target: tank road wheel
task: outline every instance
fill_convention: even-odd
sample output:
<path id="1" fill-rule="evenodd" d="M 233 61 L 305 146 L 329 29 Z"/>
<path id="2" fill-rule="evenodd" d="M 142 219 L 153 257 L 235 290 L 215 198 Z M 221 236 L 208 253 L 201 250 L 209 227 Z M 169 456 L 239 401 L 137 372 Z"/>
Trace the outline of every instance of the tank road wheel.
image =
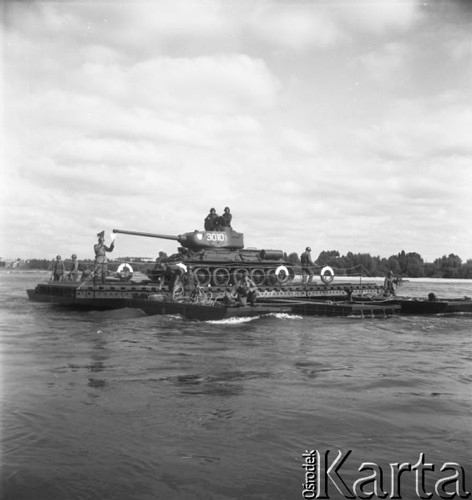
<path id="1" fill-rule="evenodd" d="M 293 268 L 292 267 L 288 267 L 289 277 L 289 282 L 292 282 L 294 280 L 295 276 L 295 272 Z"/>
<path id="2" fill-rule="evenodd" d="M 209 269 L 207 268 L 195 268 L 194 273 L 195 277 L 199 286 L 207 286 L 210 282 L 211 278 L 211 274 Z"/>
<path id="3" fill-rule="evenodd" d="M 273 286 L 278 284 L 278 283 L 276 275 L 276 270 L 273 268 L 271 268 L 266 271 L 266 284 L 270 286 Z"/>
<path id="4" fill-rule="evenodd" d="M 232 273 L 232 283 L 234 284 L 238 283 L 244 274 L 249 274 L 247 269 L 241 268 L 237 268 L 239 269 L 234 269 Z"/>
<path id="5" fill-rule="evenodd" d="M 229 284 L 230 280 L 230 274 L 228 269 L 224 268 L 217 268 L 212 271 L 212 284 L 216 286 L 226 286 Z"/>
<path id="6" fill-rule="evenodd" d="M 266 276 L 264 270 L 259 268 L 255 268 L 257 269 L 252 269 L 250 272 L 250 277 L 254 282 L 256 286 L 259 286 L 263 284 L 266 278 Z"/>

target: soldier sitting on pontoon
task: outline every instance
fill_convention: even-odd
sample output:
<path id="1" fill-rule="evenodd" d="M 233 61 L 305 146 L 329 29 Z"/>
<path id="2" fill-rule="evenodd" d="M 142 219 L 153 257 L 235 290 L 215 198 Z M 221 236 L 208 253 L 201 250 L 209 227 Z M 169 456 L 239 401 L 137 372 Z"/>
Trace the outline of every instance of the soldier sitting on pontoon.
<path id="1" fill-rule="evenodd" d="M 250 305 L 254 307 L 257 297 L 257 288 L 254 282 L 249 278 L 247 274 L 243 274 L 238 284 L 235 285 L 234 290 L 235 295 L 239 306 L 246 306 L 249 300 Z"/>

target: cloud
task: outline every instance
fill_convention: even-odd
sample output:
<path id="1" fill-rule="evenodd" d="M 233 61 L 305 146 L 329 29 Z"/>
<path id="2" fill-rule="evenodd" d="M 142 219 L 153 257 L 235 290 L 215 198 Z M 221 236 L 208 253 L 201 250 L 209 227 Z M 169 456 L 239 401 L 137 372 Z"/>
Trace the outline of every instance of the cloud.
<path id="1" fill-rule="evenodd" d="M 14 4 L 7 9 L 7 20 L 13 23 L 19 32 L 32 34 L 36 38 L 48 43 L 60 37 L 63 43 L 78 48 L 72 55 L 73 59 L 89 60 L 95 56 L 86 47 L 102 47 L 100 55 L 113 59 L 119 54 L 122 61 L 146 60 L 160 55 L 189 56 L 214 52 L 215 44 L 223 52 L 244 52 L 248 44 L 258 42 L 270 46 L 271 50 L 282 49 L 296 52 L 324 48 L 339 43 L 346 43 L 359 32 L 377 36 L 390 32 L 400 32 L 410 28 L 421 19 L 420 10 L 421 3 L 416 0 L 392 0 L 383 2 L 362 0 L 339 4 L 335 2 L 318 1 L 308 2 L 297 1 L 288 3 L 267 0 L 251 4 L 235 1 L 203 0 L 199 2 L 187 0 L 177 0 L 173 2 L 164 1 L 148 2 L 118 2 L 111 9 L 108 3 L 103 2 L 68 4 L 67 8 L 59 4 L 43 3 Z"/>
<path id="2" fill-rule="evenodd" d="M 447 50 L 449 55 L 454 59 L 459 62 L 463 62 L 466 66 L 470 66 L 470 62 L 472 59 L 472 44 L 470 40 L 470 36 L 468 36 L 461 31 L 457 32 L 451 33 L 446 43 Z"/>
<path id="3" fill-rule="evenodd" d="M 261 125 L 257 116 L 274 106 L 279 84 L 262 62 L 243 56 L 236 56 L 171 60 L 166 58 L 138 64 L 126 70 L 116 66 L 109 67 L 97 64 L 83 65 L 69 73 L 67 86 L 30 88 L 26 94 L 15 86 L 15 79 L 8 82 L 8 112 L 13 118 L 6 135 L 11 138 L 9 152 L 10 163 L 23 171 L 33 170 L 40 173 L 43 164 L 64 167 L 94 168 L 98 165 L 106 165 L 107 169 L 134 166 L 151 167 L 155 165 L 169 168 L 187 163 L 188 151 L 203 148 L 220 150 L 224 147 L 254 149 L 261 139 Z M 38 60 L 36 74 L 41 77 L 43 60 Z M 35 131 L 25 136 L 18 131 L 30 129 Z M 203 154 L 201 166 L 207 163 Z M 193 160 L 198 159 L 199 155 L 195 154 Z"/>
<path id="4" fill-rule="evenodd" d="M 298 51 L 316 47 L 324 47 L 334 43 L 343 36 L 338 24 L 329 9 L 320 4 L 316 5 L 296 2 L 289 5 L 275 2 L 261 2 L 254 9 L 249 24 L 253 36 L 262 40 L 272 46 L 286 48 Z"/>
<path id="5" fill-rule="evenodd" d="M 6 26 L 15 26 L 15 30 L 30 34 L 36 39 L 51 41 L 59 37 L 64 44 L 80 47 L 84 45 L 103 45 L 133 58 L 146 58 L 155 51 L 167 52 L 173 48 L 167 44 L 175 40 L 185 47 L 185 51 L 192 50 L 192 44 L 196 44 L 199 50 L 221 39 L 223 34 L 231 30 L 231 19 L 217 0 L 205 0 L 194 2 L 188 0 L 158 1 L 153 2 L 143 1 L 128 2 L 124 1 L 115 2 L 112 6 L 109 2 L 70 2 L 66 5 L 47 2 L 9 2 L 6 9 Z M 76 57 L 81 52 L 71 55 Z"/>
<path id="6" fill-rule="evenodd" d="M 433 101 L 429 99 L 419 100 L 400 99 L 392 101 L 381 123 L 370 128 L 361 130 L 356 134 L 365 147 L 381 156 L 388 158 L 409 158 L 430 160 L 435 157 L 445 157 L 465 155 L 472 156 L 472 146 L 467 132 L 472 128 L 472 108 L 468 106 L 464 95 L 464 103 L 448 103 L 449 97 L 445 94 L 443 104 L 440 97 Z"/>
<path id="7" fill-rule="evenodd" d="M 174 110 L 190 112 L 198 110 L 214 113 L 221 110 L 226 111 L 231 107 L 252 106 L 264 107 L 272 104 L 277 90 L 277 81 L 269 72 L 262 61 L 258 61 L 243 55 L 236 55 L 188 58 L 178 58 L 158 57 L 126 67 L 109 66 L 100 64 L 88 64 L 81 67 L 78 74 L 71 74 L 73 80 L 81 82 L 79 88 L 84 92 L 93 92 L 104 97 L 137 107 L 144 107 L 159 110 L 170 108 Z"/>
<path id="8" fill-rule="evenodd" d="M 364 0 L 353 2 L 343 2 L 339 9 L 339 14 L 343 22 L 348 28 L 354 32 L 364 32 L 380 36 L 390 32 L 394 33 L 403 32 L 409 29 L 422 19 L 421 8 L 422 2 L 415 0 L 382 0 L 378 1 Z"/>
<path id="9" fill-rule="evenodd" d="M 399 86 L 404 85 L 406 81 L 410 76 L 407 70 L 411 61 L 411 50 L 405 43 L 391 42 L 386 44 L 377 50 L 362 54 L 358 57 L 357 61 L 367 73 L 367 77 L 383 85 Z"/>
<path id="10" fill-rule="evenodd" d="M 310 49 L 321 49 L 337 44 L 346 44 L 358 32 L 376 36 L 405 31 L 418 22 L 421 18 L 419 7 L 421 3 L 416 0 L 394 0 L 382 2 L 375 2 L 367 1 L 344 2 L 340 4 L 336 2 L 300 2 L 282 3 L 275 1 L 258 2 L 252 9 L 249 23 L 251 35 L 255 38 L 263 41 L 271 46 L 296 52 L 304 52 Z"/>

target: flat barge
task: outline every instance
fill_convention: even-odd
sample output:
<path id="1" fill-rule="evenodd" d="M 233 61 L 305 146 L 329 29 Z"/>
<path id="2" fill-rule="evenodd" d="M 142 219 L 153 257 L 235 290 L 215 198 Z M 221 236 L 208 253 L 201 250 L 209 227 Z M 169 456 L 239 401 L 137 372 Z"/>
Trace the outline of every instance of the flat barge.
<path id="1" fill-rule="evenodd" d="M 472 299 L 469 297 L 442 299 L 436 299 L 432 300 L 428 298 L 408 297 L 397 296 L 399 297 L 392 297 L 379 300 L 376 299 L 366 300 L 366 298 L 360 298 L 354 297 L 354 302 L 366 305 L 370 304 L 379 306 L 398 305 L 400 314 L 407 315 L 438 314 L 463 313 L 472 313 Z"/>
<path id="2" fill-rule="evenodd" d="M 258 298 L 255 306 L 238 306 L 225 304 L 223 300 L 231 289 L 227 287 L 199 288 L 204 300 L 192 298 L 189 291 L 177 298 L 167 288 L 151 282 L 109 282 L 100 285 L 89 282 L 52 282 L 40 283 L 33 289 L 26 290 L 31 301 L 48 303 L 80 310 L 104 310 L 124 308 L 139 308 L 149 315 L 167 315 L 179 314 L 187 319 L 206 320 L 219 320 L 232 318 L 261 316 L 282 313 L 304 316 L 356 316 L 365 318 L 390 316 L 395 314 L 413 315 L 460 313 L 472 313 L 472 299 L 464 298 L 437 300 L 409 297 L 400 297 L 378 298 L 382 288 L 377 283 L 366 283 L 314 284 L 307 286 L 292 284 L 284 286 L 259 288 Z"/>
<path id="3" fill-rule="evenodd" d="M 35 288 L 27 290 L 29 299 L 36 302 L 50 303 L 77 309 L 94 309 L 98 310 L 115 309 L 130 307 L 140 307 L 141 302 L 158 295 L 167 303 L 177 302 L 167 286 L 161 287 L 156 283 L 148 282 L 108 282 L 102 285 L 84 282 L 51 281 L 37 284 Z M 378 294 L 381 288 L 377 283 L 363 283 L 317 284 L 306 286 L 295 284 L 276 286 L 263 286 L 258 288 L 258 302 L 267 300 L 284 298 L 293 299 L 340 300 L 347 300 L 350 294 L 354 293 L 361 296 Z M 214 301 L 218 301 L 231 291 L 231 287 L 204 287 L 205 292 L 210 295 Z"/>
<path id="4" fill-rule="evenodd" d="M 29 299 L 35 302 L 49 303 L 74 309 L 93 310 L 107 310 L 131 307 L 135 307 L 136 300 L 146 299 L 152 294 L 160 293 L 159 285 L 144 285 L 129 283 L 119 284 L 113 283 L 109 283 L 102 285 L 96 285 L 89 283 L 67 282 L 48 282 L 37 284 L 34 289 L 28 289 L 27 292 Z"/>
<path id="5" fill-rule="evenodd" d="M 188 302 L 171 302 L 147 300 L 139 302 L 138 306 L 148 315 L 179 314 L 187 319 L 200 320 L 220 320 L 232 318 L 247 318 L 279 314 L 287 314 L 305 316 L 356 316 L 364 318 L 387 317 L 400 311 L 400 305 L 388 305 L 358 304 L 351 302 L 341 301 L 337 302 L 329 301 L 303 300 L 291 299 L 286 300 L 280 299 L 278 301 L 264 302 L 259 302 L 252 306 L 225 305 L 218 302 L 199 304 Z"/>

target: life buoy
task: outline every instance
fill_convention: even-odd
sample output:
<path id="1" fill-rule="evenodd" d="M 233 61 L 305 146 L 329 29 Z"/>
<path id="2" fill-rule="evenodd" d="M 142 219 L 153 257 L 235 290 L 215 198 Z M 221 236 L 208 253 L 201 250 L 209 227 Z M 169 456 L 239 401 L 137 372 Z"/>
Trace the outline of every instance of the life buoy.
<path id="1" fill-rule="evenodd" d="M 175 265 L 181 268 L 184 273 L 188 272 L 187 271 L 187 266 L 181 262 L 179 262 Z"/>
<path id="2" fill-rule="evenodd" d="M 333 281 L 334 277 L 334 272 L 332 268 L 328 266 L 326 266 L 321 269 L 320 275 L 321 279 L 324 284 L 329 284 Z"/>
<path id="3" fill-rule="evenodd" d="M 117 270 L 117 273 L 120 278 L 120 279 L 125 280 L 131 279 L 131 278 L 133 274 L 133 270 L 130 264 L 128 263 L 121 263 Z"/>
<path id="4" fill-rule="evenodd" d="M 277 278 L 278 283 L 283 284 L 287 282 L 289 280 L 290 276 L 289 271 L 286 266 L 282 265 L 278 266 L 275 272 L 276 280 Z"/>

